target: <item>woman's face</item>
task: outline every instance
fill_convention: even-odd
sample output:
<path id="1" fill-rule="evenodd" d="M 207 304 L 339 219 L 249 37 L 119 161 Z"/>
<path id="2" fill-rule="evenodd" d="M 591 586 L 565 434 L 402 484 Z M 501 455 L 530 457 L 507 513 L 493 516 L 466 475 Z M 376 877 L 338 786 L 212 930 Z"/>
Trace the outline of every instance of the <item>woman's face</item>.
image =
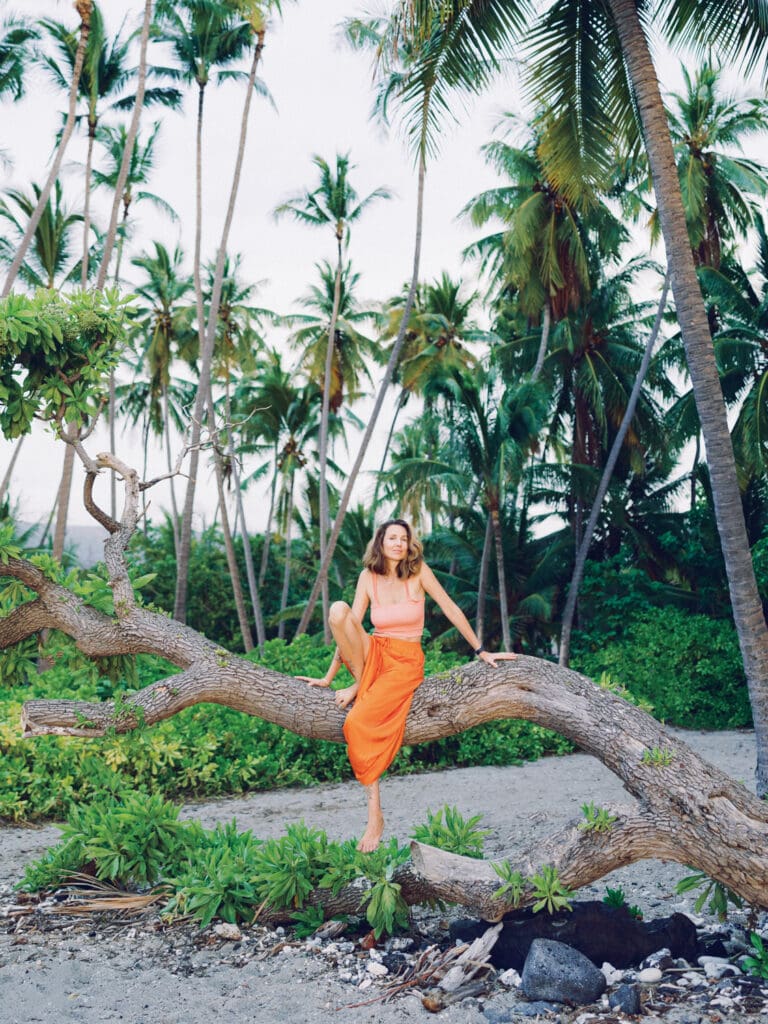
<path id="1" fill-rule="evenodd" d="M 408 553 L 409 543 L 408 531 L 404 527 L 394 524 L 387 527 L 382 542 L 382 551 L 385 558 L 398 562 L 404 559 Z"/>

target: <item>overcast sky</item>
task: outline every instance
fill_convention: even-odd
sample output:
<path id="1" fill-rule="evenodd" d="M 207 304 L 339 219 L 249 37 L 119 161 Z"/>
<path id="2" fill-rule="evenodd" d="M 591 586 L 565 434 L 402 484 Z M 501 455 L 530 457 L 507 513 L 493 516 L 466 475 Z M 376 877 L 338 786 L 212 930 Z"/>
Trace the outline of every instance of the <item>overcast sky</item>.
<path id="1" fill-rule="evenodd" d="M 247 155 L 229 251 L 242 253 L 244 278 L 264 282 L 257 303 L 282 313 L 297 309 L 295 300 L 315 281 L 315 262 L 335 257 L 333 235 L 271 216 L 276 204 L 314 182 L 313 154 L 333 162 L 336 153 L 349 153 L 356 167 L 350 176 L 361 196 L 384 184 L 396 194 L 391 201 L 374 204 L 353 230 L 350 255 L 361 277 L 358 293 L 365 300 L 380 301 L 399 290 L 411 271 L 415 206 L 415 176 L 412 158 L 398 134 L 389 135 L 369 120 L 372 101 L 370 57 L 352 52 L 338 41 L 340 20 L 363 11 L 357 0 L 305 0 L 284 5 L 284 17 L 268 31 L 261 73 L 277 108 L 257 99 L 252 110 Z M 444 269 L 473 281 L 474 268 L 461 262 L 461 251 L 478 233 L 456 216 L 469 198 L 498 181 L 478 153 L 504 111 L 523 110 L 516 73 L 512 67 L 494 89 L 466 112 L 457 110 L 461 123 L 446 130 L 439 158 L 432 161 L 427 173 L 422 278 L 433 279 Z M 157 238 L 171 247 L 178 241 L 190 254 L 194 237 L 194 141 L 196 98 L 190 89 L 182 112 L 145 109 L 143 127 L 161 118 L 156 173 L 149 187 L 175 207 L 181 222 L 176 226 L 149 205 L 136 209 L 134 240 L 141 248 Z M 13 168 L 0 172 L 6 184 L 27 188 L 31 180 L 42 182 L 64 101 L 38 69 L 31 74 L 29 96 L 19 104 L 2 106 L 2 143 L 13 159 Z M 203 252 L 207 260 L 215 256 L 228 194 L 242 104 L 242 86 L 231 82 L 207 91 L 205 119 Z M 25 445 L 23 462 L 15 474 L 12 492 L 24 521 L 46 517 L 55 497 L 60 461 L 56 443 L 40 429 Z M 73 206 L 82 203 L 82 169 L 73 164 L 84 159 L 84 141 L 74 138 L 67 153 L 66 192 Z M 128 25 L 136 24 L 143 6 L 137 1 L 102 0 L 107 27 L 115 32 L 127 11 Z M 66 0 L 27 0 L 22 9 L 31 16 L 51 16 L 75 25 L 76 17 Z M 140 467 L 140 438 L 127 434 L 117 444 L 123 460 Z M 680 88 L 679 59 L 666 57 L 660 62 L 667 86 Z M 80 502 L 80 474 L 69 514 L 73 523 L 91 523 Z M 212 517 L 211 488 L 202 487 L 199 523 Z M 251 528 L 263 527 L 264 501 L 250 500 Z M 11 444 L 0 440 L 0 477 L 10 456 Z M 88 444 L 91 452 L 105 450 L 105 438 L 96 434 Z M 163 470 L 160 449 L 154 455 L 150 475 Z M 156 508 L 167 504 L 161 489 L 152 497 Z"/>

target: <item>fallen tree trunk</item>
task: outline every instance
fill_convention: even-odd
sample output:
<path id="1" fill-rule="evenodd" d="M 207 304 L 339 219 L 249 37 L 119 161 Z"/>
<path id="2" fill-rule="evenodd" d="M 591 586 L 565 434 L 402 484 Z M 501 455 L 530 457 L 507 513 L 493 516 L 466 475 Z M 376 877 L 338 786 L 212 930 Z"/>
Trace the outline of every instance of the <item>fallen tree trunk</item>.
<path id="1" fill-rule="evenodd" d="M 510 864 L 526 877 L 547 863 L 556 867 L 563 883 L 575 889 L 636 860 L 651 858 L 676 861 L 706 873 L 758 907 L 768 907 L 768 805 L 698 755 L 645 712 L 579 674 L 538 658 L 521 657 L 493 668 L 477 662 L 425 680 L 416 693 L 407 721 L 405 743 L 414 744 L 449 736 L 484 722 L 508 718 L 525 719 L 559 732 L 602 761 L 637 800 L 636 807 L 614 809 L 615 819 L 604 832 L 572 825 Z M 115 616 L 103 615 L 23 558 L 7 557 L 0 574 L 21 580 L 37 597 L 0 620 L 0 647 L 6 647 L 44 627 L 65 631 L 85 654 L 96 656 L 146 652 L 163 656 L 183 670 L 132 695 L 119 704 L 61 700 L 29 700 L 23 707 L 23 735 L 63 734 L 86 737 L 103 735 L 108 728 L 121 732 L 163 720 L 196 703 L 213 702 L 255 715 L 307 737 L 342 742 L 343 715 L 328 690 L 316 689 L 223 650 L 190 628 L 137 605 L 130 586 L 123 552 L 136 517 L 130 512 L 140 493 L 134 473 L 111 456 L 98 456 L 99 466 L 114 466 L 126 477 L 128 500 L 122 525 L 111 523 L 105 556 L 115 599 Z M 489 863 L 461 858 L 414 844 L 412 861 L 398 876 L 408 903 L 440 898 L 467 905 L 491 921 L 513 906 L 508 897 L 493 897 L 501 882 Z M 519 904 L 531 902 L 532 894 L 525 891 Z M 359 905 L 359 890 L 349 898 Z M 327 904 L 328 892 L 317 900 Z"/>

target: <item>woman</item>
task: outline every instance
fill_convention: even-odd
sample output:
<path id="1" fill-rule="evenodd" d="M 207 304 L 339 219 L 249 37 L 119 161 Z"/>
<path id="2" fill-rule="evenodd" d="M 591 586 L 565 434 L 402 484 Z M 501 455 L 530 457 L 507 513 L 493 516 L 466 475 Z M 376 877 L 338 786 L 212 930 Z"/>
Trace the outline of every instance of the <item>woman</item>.
<path id="1" fill-rule="evenodd" d="M 356 777 L 367 790 L 368 818 L 366 830 L 357 846 L 360 851 L 372 852 L 380 843 L 385 825 L 380 802 L 379 779 L 402 745 L 406 719 L 414 692 L 423 679 L 424 656 L 421 646 L 424 617 L 425 593 L 430 595 L 472 648 L 477 658 L 494 667 L 499 660 L 515 658 L 515 654 L 486 652 L 462 611 L 451 599 L 422 558 L 422 547 L 406 520 L 392 518 L 379 526 L 365 553 L 352 607 L 339 600 L 330 607 L 329 624 L 338 648 L 324 678 L 297 677 L 314 686 L 329 687 L 342 661 L 354 677 L 354 684 L 335 693 L 335 702 L 342 710 L 355 700 L 343 727 L 349 758 Z M 361 622 L 370 603 L 374 633 L 369 636 Z"/>

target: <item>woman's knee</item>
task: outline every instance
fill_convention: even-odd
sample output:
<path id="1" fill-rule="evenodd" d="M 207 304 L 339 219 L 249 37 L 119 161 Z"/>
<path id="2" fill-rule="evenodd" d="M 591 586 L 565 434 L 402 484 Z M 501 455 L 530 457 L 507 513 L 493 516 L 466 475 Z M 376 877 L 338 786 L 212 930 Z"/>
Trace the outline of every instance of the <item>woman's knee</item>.
<path id="1" fill-rule="evenodd" d="M 337 626 L 342 626 L 351 612 L 350 606 L 345 601 L 336 601 L 330 606 L 328 619 L 330 627 Z"/>

